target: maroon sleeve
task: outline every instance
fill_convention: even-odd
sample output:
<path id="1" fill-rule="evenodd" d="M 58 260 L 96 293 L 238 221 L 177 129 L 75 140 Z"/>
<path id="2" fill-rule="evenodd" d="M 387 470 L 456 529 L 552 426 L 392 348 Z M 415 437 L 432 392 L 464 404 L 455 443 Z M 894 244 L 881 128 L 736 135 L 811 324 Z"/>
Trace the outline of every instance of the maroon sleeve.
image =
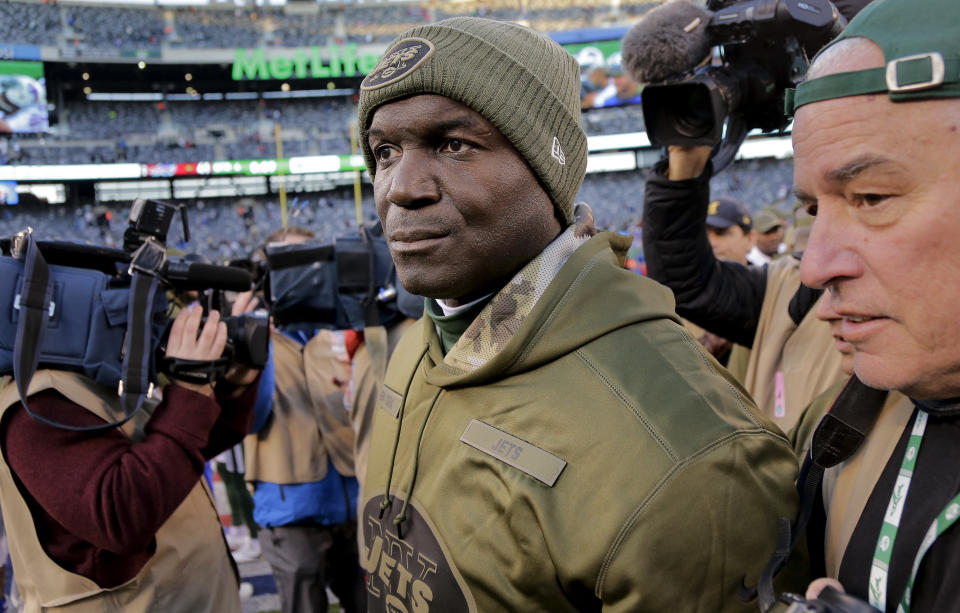
<path id="1" fill-rule="evenodd" d="M 195 486 L 203 471 L 204 457 L 202 451 L 208 444 L 209 434 L 220 416 L 221 409 L 216 400 L 173 384 L 164 389 L 164 398 L 145 427 L 145 439 L 134 444 L 116 429 L 100 434 L 78 433 L 48 426 L 29 417 L 19 405 L 9 411 L 2 437 L 7 460 L 22 485 L 45 512 L 72 534 L 96 547 L 121 554 L 141 552 L 149 546 L 156 532 Z M 52 390 L 29 397 L 31 410 L 72 425 L 97 425 L 103 421 Z"/>
<path id="2" fill-rule="evenodd" d="M 222 408 L 220 417 L 211 431 L 207 447 L 203 450 L 204 458 L 208 460 L 239 443 L 251 430 L 254 418 L 254 411 L 259 385 L 260 375 L 252 382 L 241 395 L 235 398 L 230 397 L 236 388 L 222 382 L 217 384 L 216 391 L 217 400 Z"/>

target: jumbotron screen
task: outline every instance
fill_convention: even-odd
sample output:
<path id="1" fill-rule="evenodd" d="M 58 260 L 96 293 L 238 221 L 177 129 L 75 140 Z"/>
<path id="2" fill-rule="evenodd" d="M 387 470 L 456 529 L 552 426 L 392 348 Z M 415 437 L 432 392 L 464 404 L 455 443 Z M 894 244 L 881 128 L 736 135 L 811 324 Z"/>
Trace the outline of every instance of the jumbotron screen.
<path id="1" fill-rule="evenodd" d="M 49 125 L 45 80 L 42 62 L 24 61 L 0 61 L 0 133 L 35 133 L 48 131 Z"/>
<path id="2" fill-rule="evenodd" d="M 568 44 L 563 45 L 577 60 L 580 66 L 581 78 L 581 108 L 587 109 L 640 103 L 642 88 L 622 71 L 621 41 L 617 39 Z"/>

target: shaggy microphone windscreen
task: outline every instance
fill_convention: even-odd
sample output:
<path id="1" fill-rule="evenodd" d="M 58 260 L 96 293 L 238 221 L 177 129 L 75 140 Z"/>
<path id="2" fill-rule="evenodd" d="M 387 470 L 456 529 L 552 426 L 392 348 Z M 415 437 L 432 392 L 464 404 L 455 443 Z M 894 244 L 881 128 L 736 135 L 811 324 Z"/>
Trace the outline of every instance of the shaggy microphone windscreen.
<path id="1" fill-rule="evenodd" d="M 673 0 L 651 10 L 627 32 L 622 41 L 622 51 L 623 65 L 628 74 L 638 83 L 654 83 L 689 72 L 708 56 L 712 45 L 706 29 L 712 16 L 711 12 L 686 0 Z"/>

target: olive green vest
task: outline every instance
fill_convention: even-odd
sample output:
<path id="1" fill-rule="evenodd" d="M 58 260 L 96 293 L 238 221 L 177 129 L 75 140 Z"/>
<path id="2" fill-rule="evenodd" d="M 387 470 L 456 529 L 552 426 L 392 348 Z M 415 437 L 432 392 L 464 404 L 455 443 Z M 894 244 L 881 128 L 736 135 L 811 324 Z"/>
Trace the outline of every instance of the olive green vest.
<path id="1" fill-rule="evenodd" d="M 88 578 L 65 570 L 45 553 L 37 535 L 31 512 L 13 477 L 4 455 L 0 455 L 0 499 L 16 581 L 25 603 L 24 612 L 59 611 L 74 613 L 98 613 L 111 612 L 138 613 L 175 612 L 194 613 L 235 612 L 240 610 L 237 579 L 211 494 L 201 479 L 180 505 L 156 533 L 156 552 L 134 579 L 114 588 L 104 589 Z M 40 369 L 33 377 L 28 391 L 30 395 L 51 388 L 105 421 L 116 421 L 122 414 L 117 395 L 78 374 Z M 20 402 L 16 387 L 8 377 L 0 393 L 0 420 L 7 409 Z M 120 428 L 132 440 L 143 438 L 142 427 L 149 417 L 148 411 L 141 416 Z"/>

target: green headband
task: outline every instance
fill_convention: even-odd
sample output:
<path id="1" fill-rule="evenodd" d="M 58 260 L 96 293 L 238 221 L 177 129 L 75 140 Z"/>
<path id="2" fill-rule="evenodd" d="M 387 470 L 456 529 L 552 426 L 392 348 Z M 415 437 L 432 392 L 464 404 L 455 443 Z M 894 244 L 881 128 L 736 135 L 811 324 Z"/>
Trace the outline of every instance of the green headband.
<path id="1" fill-rule="evenodd" d="M 915 0 L 873 0 L 830 45 L 848 38 L 866 38 L 879 45 L 888 61 L 884 67 L 832 74 L 800 83 L 795 90 L 786 90 L 785 113 L 791 117 L 801 105 L 837 98 L 867 94 L 886 93 L 893 102 L 927 99 L 960 97 L 960 35 L 955 24 L 960 23 L 960 0 L 925 0 L 920 8 Z"/>

